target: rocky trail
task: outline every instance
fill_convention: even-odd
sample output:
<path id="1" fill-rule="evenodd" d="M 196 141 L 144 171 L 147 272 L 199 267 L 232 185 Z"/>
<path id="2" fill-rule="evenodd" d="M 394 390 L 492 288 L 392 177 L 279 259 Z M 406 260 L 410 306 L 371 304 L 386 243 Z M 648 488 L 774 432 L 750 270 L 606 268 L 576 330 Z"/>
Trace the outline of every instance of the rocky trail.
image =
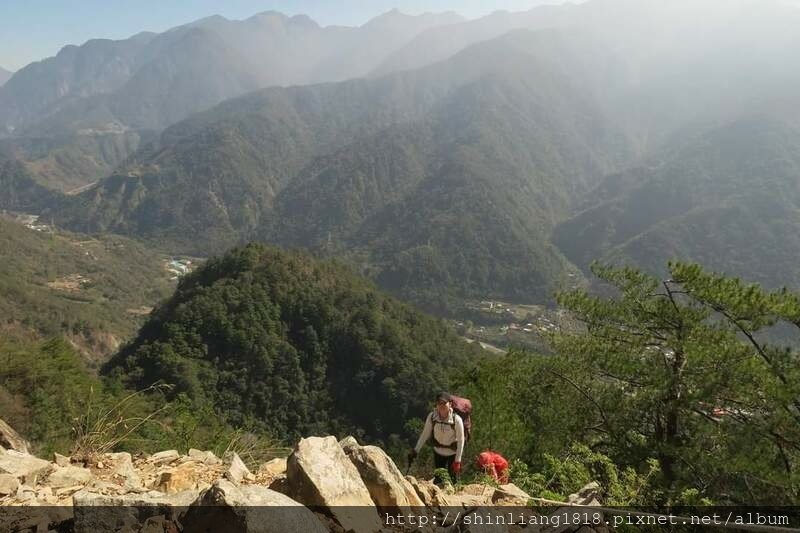
<path id="1" fill-rule="evenodd" d="M 391 458 L 380 447 L 359 445 L 352 436 L 338 442 L 334 436 L 301 438 L 288 458 L 271 459 L 252 473 L 235 452 L 221 459 L 208 451 L 190 449 L 186 455 L 172 449 L 153 454 L 105 453 L 81 460 L 56 454 L 51 461 L 30 455 L 26 441 L 0 420 L 0 530 L 31 533 L 60 532 L 93 533 L 109 531 L 132 533 L 224 532 L 345 531 L 511 532 L 516 531 L 551 533 L 605 533 L 606 528 L 548 522 L 547 517 L 562 514 L 570 508 L 555 509 L 548 515 L 537 514 L 529 505 L 531 497 L 513 484 L 494 486 L 476 484 L 443 489 L 426 480 L 403 475 Z M 569 498 L 572 505 L 599 505 L 598 487 L 591 485 Z M 514 513 L 515 525 L 479 525 L 475 517 Z"/>

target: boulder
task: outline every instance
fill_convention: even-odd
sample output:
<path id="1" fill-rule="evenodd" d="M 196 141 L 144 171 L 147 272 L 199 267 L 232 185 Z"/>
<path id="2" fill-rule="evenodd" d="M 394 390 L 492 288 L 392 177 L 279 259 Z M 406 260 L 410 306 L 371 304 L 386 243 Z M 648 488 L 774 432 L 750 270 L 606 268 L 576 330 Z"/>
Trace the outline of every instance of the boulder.
<path id="1" fill-rule="evenodd" d="M 567 503 L 581 506 L 600 506 L 600 485 L 596 482 L 591 482 L 583 487 L 576 493 L 569 495 L 567 499 Z M 576 531 L 587 527 L 590 531 L 594 531 L 593 527 L 587 524 L 582 526 L 574 524 L 563 524 L 557 527 L 551 526 L 543 529 L 543 533 L 563 533 L 569 531 Z M 574 513 L 587 514 L 587 509 L 580 507 L 572 507 L 566 506 L 558 508 L 555 512 L 549 513 L 552 516 Z M 604 520 L 602 513 L 599 520 Z M 592 516 L 596 513 L 592 512 L 588 516 Z"/>
<path id="2" fill-rule="evenodd" d="M 89 469 L 76 466 L 57 467 L 48 478 L 47 484 L 51 487 L 56 489 L 87 484 L 93 477 Z"/>
<path id="3" fill-rule="evenodd" d="M 237 486 L 227 480 L 218 480 L 209 488 L 203 492 L 187 511 L 182 520 L 184 533 L 215 531 L 223 531 L 237 533 L 280 533 L 286 531 L 299 531 L 315 533 L 323 533 L 327 531 L 317 517 L 306 507 L 286 496 L 262 486 Z"/>
<path id="4" fill-rule="evenodd" d="M 9 425 L 0 418 L 0 447 L 9 450 L 13 450 L 25 454 L 29 454 L 29 443 L 23 438 Z"/>
<path id="5" fill-rule="evenodd" d="M 511 483 L 501 485 L 495 489 L 492 499 L 495 505 L 526 506 L 532 497 L 512 483 Z"/>
<path id="6" fill-rule="evenodd" d="M 71 462 L 70 458 L 55 452 L 53 461 L 57 466 L 64 467 L 70 466 Z"/>
<path id="7" fill-rule="evenodd" d="M 189 490 L 170 495 L 155 491 L 149 491 L 145 493 L 113 495 L 98 494 L 86 489 L 73 495 L 73 504 L 77 507 L 100 507 L 133 506 L 162 508 L 187 507 L 197 500 L 200 490 Z"/>
<path id="8" fill-rule="evenodd" d="M 236 484 L 240 483 L 244 480 L 253 480 L 254 478 L 253 474 L 252 474 L 235 451 L 232 456 L 231 463 L 228 469 L 225 473 L 225 478 Z"/>
<path id="9" fill-rule="evenodd" d="M 9 474 L 15 477 L 21 482 L 32 486 L 35 485 L 37 478 L 44 476 L 50 471 L 52 467 L 50 462 L 35 457 L 30 455 L 13 450 L 0 451 L 0 474 Z"/>
<path id="10" fill-rule="evenodd" d="M 428 480 L 417 479 L 409 475 L 404 478 L 410 483 L 425 506 L 430 507 L 437 506 L 438 497 L 442 492 L 442 490 L 432 482 Z"/>
<path id="11" fill-rule="evenodd" d="M 358 448 L 360 446 L 354 436 L 348 436 L 339 441 L 340 448 L 341 447 L 345 453 L 354 448 Z"/>
<path id="12" fill-rule="evenodd" d="M 72 521 L 73 515 L 71 507 L 62 505 L 56 506 L 49 505 L 45 506 L 16 506 L 12 505 L 0 508 L 0 531 L 15 532 L 63 532 L 72 531 Z"/>
<path id="13" fill-rule="evenodd" d="M 161 473 L 158 483 L 157 489 L 168 494 L 172 494 L 197 488 L 199 480 L 199 472 L 192 463 L 185 463 L 171 470 Z"/>
<path id="14" fill-rule="evenodd" d="M 213 452 L 209 451 L 203 451 L 192 448 L 188 450 L 188 457 L 193 459 L 204 463 L 208 465 L 217 465 L 222 463 L 222 460 L 217 457 Z"/>
<path id="15" fill-rule="evenodd" d="M 290 496 L 307 506 L 323 508 L 346 530 L 354 530 L 360 532 L 378 531 L 382 526 L 368 490 L 361 478 L 357 469 L 344 452 L 334 436 L 327 437 L 312 437 L 300 440 L 287 461 L 287 480 Z"/>
<path id="16" fill-rule="evenodd" d="M 20 484 L 18 478 L 9 474 L 0 474 L 0 497 L 12 495 L 16 494 Z"/>
<path id="17" fill-rule="evenodd" d="M 353 437 L 349 437 L 343 441 L 342 448 L 355 466 L 368 490 L 373 501 L 380 511 L 402 512 L 409 515 L 412 507 L 421 508 L 425 505 L 416 492 L 414 488 L 404 477 L 394 462 L 381 448 L 374 446 L 360 446 Z"/>
<path id="18" fill-rule="evenodd" d="M 172 495 L 168 495 L 153 491 L 142 494 L 104 495 L 92 493 L 88 490 L 83 490 L 73 495 L 74 533 L 96 533 L 102 531 L 140 531 L 143 525 L 152 517 L 163 517 L 171 523 L 179 522 L 180 516 L 199 497 L 199 491 L 186 491 Z"/>
<path id="19" fill-rule="evenodd" d="M 117 481 L 121 481 L 123 486 L 128 490 L 142 489 L 143 485 L 142 480 L 134 467 L 130 453 L 124 452 L 118 453 L 107 453 L 103 455 L 103 462 L 107 464 L 112 477 Z"/>
<path id="20" fill-rule="evenodd" d="M 437 497 L 437 502 L 440 507 L 474 508 L 492 505 L 495 492 L 495 488 L 487 485 L 477 484 L 472 484 L 464 487 L 457 493 L 453 494 L 448 494 L 440 493 Z"/>
<path id="21" fill-rule="evenodd" d="M 149 457 L 147 461 L 156 465 L 170 463 L 180 458 L 180 454 L 175 450 L 167 450 L 165 451 L 157 452 Z"/>
<path id="22" fill-rule="evenodd" d="M 285 475 L 287 467 L 287 458 L 275 458 L 261 465 L 257 472 L 257 477 L 269 477 L 274 478 L 283 475 Z"/>
<path id="23" fill-rule="evenodd" d="M 601 499 L 600 495 L 601 491 L 598 482 L 591 482 L 583 487 L 576 493 L 570 494 L 567 499 L 568 503 L 581 505 L 600 506 L 601 504 Z"/>

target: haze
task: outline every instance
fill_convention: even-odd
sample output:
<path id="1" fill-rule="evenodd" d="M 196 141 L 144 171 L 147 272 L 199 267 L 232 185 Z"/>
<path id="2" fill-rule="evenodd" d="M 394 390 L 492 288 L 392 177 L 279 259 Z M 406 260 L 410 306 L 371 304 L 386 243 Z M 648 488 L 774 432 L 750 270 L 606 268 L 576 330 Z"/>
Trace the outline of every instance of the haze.
<path id="1" fill-rule="evenodd" d="M 336 25 L 357 26 L 382 13 L 396 8 L 405 13 L 414 14 L 429 12 L 455 11 L 467 18 L 477 18 L 495 10 L 523 11 L 536 5 L 564 3 L 564 0 L 496 0 L 489 2 L 477 0 L 347 0 L 332 2 L 324 0 L 233 0 L 222 2 L 203 0 L 168 2 L 153 0 L 132 1 L 128 0 L 107 1 L 91 0 L 76 2 L 65 0 L 4 0 L 0 6 L 0 35 L 4 36 L 0 50 L 0 66 L 14 72 L 29 63 L 54 55 L 66 44 L 81 44 L 92 38 L 123 39 L 142 31 L 158 32 L 205 17 L 218 14 L 233 20 L 245 19 L 261 11 L 276 11 L 289 15 L 305 14 L 321 25 Z"/>

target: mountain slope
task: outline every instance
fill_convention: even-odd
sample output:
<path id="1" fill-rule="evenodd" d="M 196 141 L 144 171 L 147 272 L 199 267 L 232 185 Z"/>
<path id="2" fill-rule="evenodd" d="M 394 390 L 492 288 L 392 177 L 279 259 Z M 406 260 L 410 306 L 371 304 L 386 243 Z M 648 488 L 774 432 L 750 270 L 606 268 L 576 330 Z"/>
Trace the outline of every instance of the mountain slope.
<path id="1" fill-rule="evenodd" d="M 794 259 L 800 251 L 799 230 L 800 214 L 800 127 L 784 118 L 760 115 L 741 119 L 681 142 L 661 163 L 610 177 L 593 195 L 598 201 L 556 228 L 554 239 L 564 253 L 577 264 L 586 267 L 591 260 L 629 261 L 655 272 L 662 272 L 668 260 L 676 258 L 700 262 L 708 268 L 752 279 L 770 286 L 800 284 L 800 272 Z"/>
<path id="2" fill-rule="evenodd" d="M 479 356 L 480 350 L 458 339 L 442 322 L 426 316 L 376 291 L 371 285 L 335 263 L 315 261 L 306 256 L 257 245 L 249 245 L 208 261 L 202 268 L 182 280 L 174 296 L 158 307 L 137 338 L 110 362 L 106 371 L 123 376 L 135 387 L 161 380 L 177 385 L 174 393 L 187 393 L 195 402 L 209 402 L 228 423 L 285 437 L 305 432 L 342 431 L 365 428 L 372 438 L 384 438 L 393 433 L 402 435 L 408 415 L 424 412 L 436 391 L 448 385 L 453 368 L 465 368 Z"/>
<path id="3" fill-rule="evenodd" d="M 140 151 L 127 168 L 55 211 L 56 220 L 80 231 L 113 231 L 166 240 L 193 253 L 216 251 L 242 239 L 257 239 L 348 255 L 389 287 L 402 293 L 443 289 L 464 296 L 494 295 L 516 299 L 547 298 L 569 267 L 545 238 L 551 226 L 565 216 L 574 197 L 625 158 L 625 141 L 598 100 L 580 91 L 582 84 L 594 83 L 608 74 L 593 69 L 590 57 L 605 57 L 604 66 L 613 61 L 590 39 L 552 32 L 520 32 L 470 49 L 437 66 L 373 80 L 354 80 L 338 84 L 266 90 L 229 102 L 167 129 L 158 144 Z M 474 230 L 463 247 L 454 236 Z M 390 272 L 402 263 L 402 272 Z"/>
<path id="4" fill-rule="evenodd" d="M 6 148 L 0 144 L 0 210 L 6 210 L 29 213 L 38 213 L 62 199 L 59 194 L 41 185 L 35 178 L 24 164 L 14 157 L 10 157 L 2 148 Z"/>
<path id="5" fill-rule="evenodd" d="M 1 67 L 0 68 L 0 87 L 1 87 L 13 76 L 13 72 L 11 72 Z"/>
<path id="6" fill-rule="evenodd" d="M 96 360 L 106 357 L 135 332 L 141 321 L 142 308 L 151 306 L 167 295 L 171 285 L 168 272 L 164 269 L 164 257 L 133 241 L 119 237 L 89 238 L 85 236 L 63 233 L 52 234 L 35 231 L 0 216 L 0 249 L 5 250 L 0 265 L 0 314 L 3 318 L 2 327 L 12 327 L 16 324 L 44 336 L 65 335 L 79 345 L 84 354 Z"/>

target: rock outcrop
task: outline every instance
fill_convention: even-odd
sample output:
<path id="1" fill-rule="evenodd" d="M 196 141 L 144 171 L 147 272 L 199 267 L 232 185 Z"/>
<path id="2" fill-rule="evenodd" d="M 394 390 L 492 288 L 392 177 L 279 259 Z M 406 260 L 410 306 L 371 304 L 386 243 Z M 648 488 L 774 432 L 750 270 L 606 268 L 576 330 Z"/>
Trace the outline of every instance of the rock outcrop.
<path id="1" fill-rule="evenodd" d="M 250 481 L 254 480 L 254 476 L 249 470 L 239 456 L 235 453 L 233 453 L 230 465 L 225 474 L 226 478 L 236 484 L 238 484 L 245 480 Z"/>
<path id="2" fill-rule="evenodd" d="M 412 512 L 412 508 L 421 508 L 425 505 L 416 492 L 413 486 L 405 478 L 391 458 L 380 448 L 376 446 L 360 446 L 353 437 L 348 437 L 339 443 L 348 457 L 356 467 L 373 501 L 381 512 L 398 512 L 408 514 Z"/>
<path id="3" fill-rule="evenodd" d="M 14 477 L 22 484 L 26 484 L 30 486 L 34 486 L 39 478 L 49 473 L 52 468 L 52 464 L 48 461 L 37 458 L 31 455 L 13 450 L 0 450 L 0 474 L 7 474 Z"/>
<path id="4" fill-rule="evenodd" d="M 287 480 L 289 493 L 293 498 L 307 506 L 328 510 L 333 519 L 345 530 L 366 531 L 378 531 L 382 526 L 377 512 L 364 512 L 363 508 L 374 508 L 374 503 L 366 486 L 357 469 L 344 452 L 334 436 L 301 439 L 287 461 Z"/>
<path id="5" fill-rule="evenodd" d="M 29 443 L 23 438 L 10 426 L 0 418 L 0 448 L 7 450 L 13 450 L 21 453 L 28 454 L 29 452 Z"/>
<path id="6" fill-rule="evenodd" d="M 494 486 L 477 484 L 441 489 L 430 481 L 403 475 L 386 452 L 376 446 L 362 446 L 351 436 L 340 443 L 332 436 L 303 438 L 288 458 L 277 458 L 264 463 L 253 474 L 236 453 L 221 459 L 209 451 L 191 449 L 186 456 L 175 450 L 134 457 L 125 452 L 97 454 L 90 459 L 55 455 L 52 463 L 17 450 L 0 449 L 0 523 L 0 530 L 30 533 L 55 530 L 82 533 L 119 530 L 131 533 L 225 531 L 240 533 L 275 533 L 285 531 L 348 531 L 373 533 L 387 530 L 445 532 L 517 531 L 504 526 L 487 529 L 476 519 L 494 513 L 502 506 L 514 506 L 514 516 L 541 516 L 526 505 L 532 497 L 513 484 Z M 572 496 L 552 514 L 575 511 L 568 505 L 593 506 L 600 504 L 600 487 L 591 483 Z M 582 524 L 570 525 L 562 524 L 557 528 L 532 526 L 524 530 L 551 533 L 608 533 Z M 426 516 L 428 527 L 399 528 L 389 520 L 405 516 Z"/>
<path id="7" fill-rule="evenodd" d="M 210 488 L 206 489 L 187 511 L 183 518 L 185 524 L 184 533 L 215 531 L 222 531 L 236 533 L 281 533 L 287 531 L 300 531 L 312 533 L 325 533 L 326 529 L 315 515 L 301 504 L 284 495 L 265 487 L 256 485 L 238 486 L 224 479 L 215 482 Z"/>

